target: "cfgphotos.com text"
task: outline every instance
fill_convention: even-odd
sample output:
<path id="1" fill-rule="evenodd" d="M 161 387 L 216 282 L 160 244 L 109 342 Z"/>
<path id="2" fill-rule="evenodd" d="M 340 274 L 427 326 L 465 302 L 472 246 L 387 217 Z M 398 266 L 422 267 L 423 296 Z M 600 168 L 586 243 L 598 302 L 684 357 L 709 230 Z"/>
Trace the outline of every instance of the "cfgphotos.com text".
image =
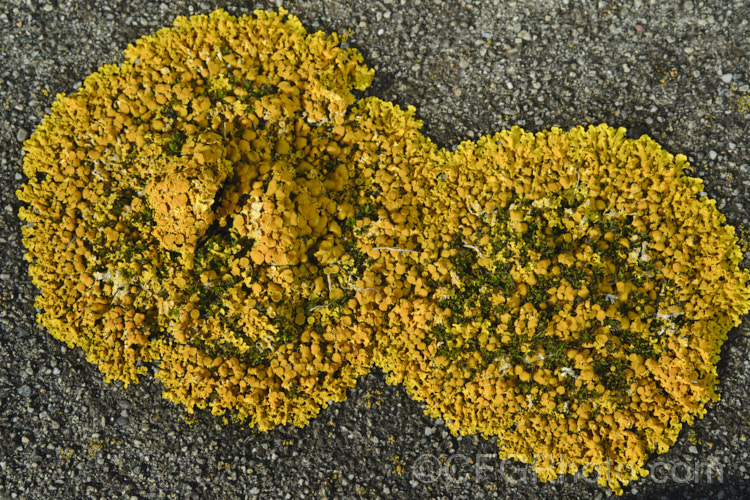
<path id="1" fill-rule="evenodd" d="M 482 483 L 506 482 L 512 484 L 542 483 L 531 464 L 521 462 L 511 457 L 501 459 L 495 454 L 481 454 L 469 455 L 456 453 L 449 455 L 422 454 L 416 457 L 411 466 L 412 477 L 420 483 L 427 484 L 442 482 L 447 485 L 471 482 Z M 606 463 L 598 471 L 592 471 L 588 476 L 582 473 L 582 467 L 575 475 L 567 474 L 560 474 L 554 479 L 545 483 L 561 483 L 582 481 L 597 485 L 600 474 L 625 480 L 641 480 L 659 483 L 701 483 L 706 484 L 723 482 L 724 474 L 723 466 L 720 462 L 702 461 L 673 461 L 667 462 L 658 460 L 644 466 L 649 475 L 644 478 L 636 473 L 628 464 Z M 565 456 L 556 459 L 549 470 L 567 470 Z M 536 460 L 548 457 L 535 457 Z"/>

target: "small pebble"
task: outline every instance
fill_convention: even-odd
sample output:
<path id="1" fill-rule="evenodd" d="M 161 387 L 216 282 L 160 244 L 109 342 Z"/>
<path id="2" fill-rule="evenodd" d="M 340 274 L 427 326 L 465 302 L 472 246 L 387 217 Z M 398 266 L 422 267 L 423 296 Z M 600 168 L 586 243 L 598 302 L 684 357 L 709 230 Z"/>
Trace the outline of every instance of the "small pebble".
<path id="1" fill-rule="evenodd" d="M 20 142 L 24 142 L 28 137 L 29 136 L 28 131 L 23 128 L 19 128 L 17 131 L 16 135 L 16 139 Z"/>
<path id="2" fill-rule="evenodd" d="M 18 394 L 24 397 L 30 397 L 31 393 L 31 389 L 28 385 L 24 385 L 17 389 Z"/>

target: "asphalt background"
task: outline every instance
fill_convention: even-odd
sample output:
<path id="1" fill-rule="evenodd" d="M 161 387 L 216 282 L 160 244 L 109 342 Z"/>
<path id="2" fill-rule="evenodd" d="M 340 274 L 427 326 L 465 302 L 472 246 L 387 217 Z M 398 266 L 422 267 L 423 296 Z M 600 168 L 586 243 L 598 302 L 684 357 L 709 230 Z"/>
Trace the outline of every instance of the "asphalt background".
<path id="1" fill-rule="evenodd" d="M 121 61 L 121 50 L 131 41 L 172 23 L 175 16 L 202 13 L 221 7 L 234 14 L 250 13 L 254 8 L 276 8 L 276 2 L 165 0 L 0 0 L 0 498 L 468 498 L 601 498 L 609 491 L 569 475 L 554 483 L 539 483 L 529 468 L 496 460 L 494 443 L 477 437 L 453 438 L 441 422 L 425 417 L 400 387 L 387 386 L 380 371 L 362 378 L 346 402 L 327 408 L 308 428 L 280 428 L 264 435 L 240 426 L 222 426 L 208 413 L 190 416 L 160 397 L 160 387 L 148 378 L 129 388 L 107 384 L 79 350 L 69 350 L 35 325 L 34 296 L 23 257 L 15 192 L 23 184 L 21 142 L 33 132 L 58 92 L 69 93 L 102 64 Z M 347 44 L 360 50 L 377 75 L 368 94 L 417 107 L 425 132 L 439 145 L 449 147 L 516 124 L 533 131 L 601 122 L 627 127 L 634 138 L 645 132 L 672 152 L 685 154 L 732 225 L 748 224 L 750 180 L 750 1 L 564 1 L 315 0 L 283 2 L 310 30 L 353 32 Z M 750 325 L 747 320 L 726 341 L 719 366 L 721 402 L 711 406 L 706 418 L 683 430 L 677 444 L 668 453 L 653 457 L 654 475 L 626 488 L 626 498 L 750 498 L 748 443 L 750 432 Z"/>

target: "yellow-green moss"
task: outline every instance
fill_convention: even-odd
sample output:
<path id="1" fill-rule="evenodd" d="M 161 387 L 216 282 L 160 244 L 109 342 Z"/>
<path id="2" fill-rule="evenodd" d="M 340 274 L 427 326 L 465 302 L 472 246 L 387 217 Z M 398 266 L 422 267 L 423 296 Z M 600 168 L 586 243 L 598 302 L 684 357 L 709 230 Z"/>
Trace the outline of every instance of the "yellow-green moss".
<path id="1" fill-rule="evenodd" d="M 356 104 L 351 90 L 367 88 L 372 76 L 356 51 L 339 49 L 337 35 L 307 34 L 298 19 L 281 11 L 237 18 L 222 12 L 175 20 L 175 27 L 141 39 L 127 49 L 124 64 L 101 67 L 73 96 L 59 95 L 51 113 L 25 144 L 24 170 L 29 180 L 17 196 L 27 204 L 20 212 L 32 280 L 40 290 L 38 319 L 57 339 L 82 348 L 108 379 L 133 383 L 152 366 L 165 388 L 164 397 L 192 409 L 206 407 L 264 430 L 286 423 L 304 425 L 331 401 L 343 400 L 347 388 L 375 362 L 457 434 L 497 436 L 501 456 L 532 462 L 543 481 L 580 470 L 600 473 L 600 483 L 619 493 L 628 480 L 644 474 L 648 454 L 672 446 L 682 425 L 704 415 L 706 403 L 716 400 L 716 365 L 726 333 L 750 308 L 749 272 L 739 269 L 740 253 L 734 233 L 710 199 L 699 198 L 702 181 L 684 176 L 685 156 L 672 156 L 650 139 L 625 140 L 624 130 L 604 126 L 531 134 L 516 127 L 445 152 L 422 135 L 414 111 L 369 97 Z M 626 475 L 607 475 L 609 461 L 617 464 Z"/>

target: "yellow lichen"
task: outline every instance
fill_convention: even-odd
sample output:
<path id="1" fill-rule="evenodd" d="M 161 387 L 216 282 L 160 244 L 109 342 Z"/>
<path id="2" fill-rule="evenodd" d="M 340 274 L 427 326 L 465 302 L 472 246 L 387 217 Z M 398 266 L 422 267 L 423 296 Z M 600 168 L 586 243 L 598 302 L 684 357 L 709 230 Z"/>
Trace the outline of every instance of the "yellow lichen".
<path id="1" fill-rule="evenodd" d="M 355 255 L 352 233 L 341 229 L 355 201 L 356 131 L 350 124 L 351 89 L 367 87 L 372 76 L 355 51 L 339 49 L 335 37 L 306 33 L 298 20 L 282 11 L 237 19 L 223 12 L 175 20 L 175 27 L 143 38 L 126 50 L 127 60 L 120 66 L 106 66 L 86 79 L 82 89 L 70 96 L 59 96 L 53 110 L 26 144 L 25 171 L 30 180 L 18 196 L 30 205 L 21 211 L 32 277 L 41 291 L 39 320 L 57 339 L 82 347 L 108 378 L 133 383 L 152 361 L 168 398 L 188 408 L 209 406 L 216 415 L 229 410 L 234 418 L 267 429 L 289 421 L 301 426 L 329 402 L 344 399 L 346 388 L 369 369 L 372 347 L 370 325 L 359 317 L 373 294 L 355 288 L 365 261 Z"/>
<path id="2" fill-rule="evenodd" d="M 298 19 L 281 10 L 238 19 L 223 12 L 177 19 L 174 27 L 140 39 L 126 50 L 126 62 L 101 68 L 72 96 L 59 95 L 50 114 L 25 144 L 24 170 L 29 180 L 17 196 L 27 204 L 20 212 L 32 280 L 40 290 L 38 320 L 57 339 L 82 348 L 108 379 L 133 383 L 152 366 L 165 387 L 165 397 L 192 410 L 204 407 L 265 430 L 287 423 L 304 425 L 331 401 L 341 401 L 359 376 L 376 363 L 455 433 L 497 436 L 501 455 L 531 463 L 543 481 L 564 473 L 599 473 L 599 482 L 615 491 L 642 474 L 649 453 L 667 451 L 684 424 L 704 415 L 707 403 L 718 400 L 716 364 L 727 333 L 750 308 L 750 291 L 734 232 L 702 190 L 701 180 L 683 176 L 687 158 L 669 154 L 651 139 L 626 140 L 623 129 L 602 126 L 530 133 L 515 127 L 446 152 L 421 134 L 414 112 L 371 97 L 355 103 L 351 90 L 367 88 L 372 76 L 356 51 L 339 48 L 337 35 L 307 34 Z"/>
<path id="3" fill-rule="evenodd" d="M 738 267 L 741 256 L 734 233 L 710 200 L 695 197 L 703 189 L 700 180 L 684 177 L 685 156 L 668 154 L 649 138 L 626 140 L 624 130 L 603 126 L 562 131 L 558 129 L 532 134 L 517 128 L 461 144 L 455 153 L 440 153 L 414 133 L 405 135 L 387 147 L 406 152 L 407 164 L 386 160 L 388 175 L 378 185 L 382 209 L 372 227 L 397 227 L 393 234 L 379 229 L 357 239 L 365 252 L 376 246 L 409 248 L 409 252 L 379 252 L 372 266 L 393 289 L 394 303 L 381 336 L 375 362 L 387 372 L 390 383 L 403 383 L 412 396 L 427 403 L 427 414 L 443 418 L 453 433 L 497 436 L 501 458 L 513 457 L 531 463 L 544 481 L 580 470 L 599 473 L 599 483 L 620 492 L 623 484 L 647 473 L 644 466 L 650 452 L 664 452 L 674 443 L 682 425 L 704 415 L 706 403 L 717 400 L 716 361 L 728 331 L 750 307 L 749 274 Z M 610 461 L 621 468 L 619 475 L 610 471 Z"/>

